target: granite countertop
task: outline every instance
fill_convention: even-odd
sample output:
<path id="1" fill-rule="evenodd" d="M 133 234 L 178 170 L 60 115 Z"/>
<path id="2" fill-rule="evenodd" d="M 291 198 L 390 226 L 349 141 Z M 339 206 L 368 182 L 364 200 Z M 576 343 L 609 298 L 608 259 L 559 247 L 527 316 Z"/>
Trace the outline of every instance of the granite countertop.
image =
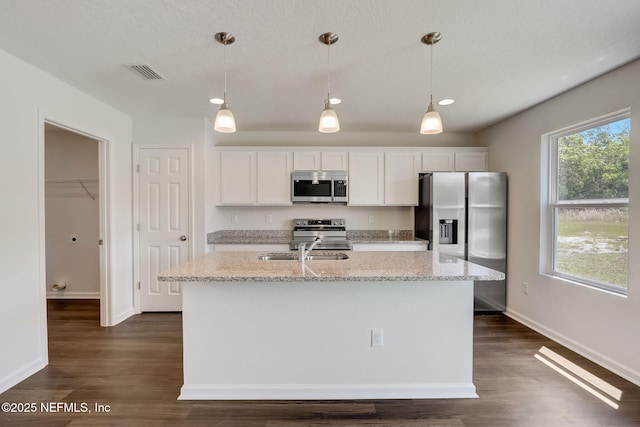
<path id="1" fill-rule="evenodd" d="M 292 231 L 288 230 L 221 230 L 207 235 L 207 243 L 214 244 L 289 244 L 292 239 Z M 429 243 L 425 240 L 414 238 L 412 230 L 348 230 L 347 236 L 354 244 L 371 243 L 380 244 Z"/>
<path id="2" fill-rule="evenodd" d="M 183 264 L 159 275 L 158 280 L 163 281 L 204 282 L 295 282 L 376 281 L 447 281 L 470 280 L 501 280 L 505 277 L 503 273 L 455 258 L 430 251 L 415 251 L 405 252 L 391 251 L 369 252 L 347 252 L 349 259 L 326 261 L 315 260 L 305 261 L 305 267 L 298 261 L 265 261 L 256 259 L 262 252 L 213 252 Z"/>

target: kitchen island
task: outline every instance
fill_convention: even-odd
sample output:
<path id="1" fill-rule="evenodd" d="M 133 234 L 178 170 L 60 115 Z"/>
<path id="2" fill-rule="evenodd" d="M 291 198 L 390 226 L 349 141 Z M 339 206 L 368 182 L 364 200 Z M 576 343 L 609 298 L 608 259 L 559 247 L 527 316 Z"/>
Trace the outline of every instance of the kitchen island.
<path id="1" fill-rule="evenodd" d="M 473 280 L 503 280 L 503 273 L 430 251 L 410 252 L 348 252 L 349 260 L 305 261 L 258 260 L 259 252 L 214 252 L 179 266 L 159 276 L 159 280 L 183 282 L 184 383 L 179 400 L 205 399 L 234 400 L 259 399 L 369 399 L 392 398 L 464 398 L 477 397 L 472 380 L 473 346 Z"/>

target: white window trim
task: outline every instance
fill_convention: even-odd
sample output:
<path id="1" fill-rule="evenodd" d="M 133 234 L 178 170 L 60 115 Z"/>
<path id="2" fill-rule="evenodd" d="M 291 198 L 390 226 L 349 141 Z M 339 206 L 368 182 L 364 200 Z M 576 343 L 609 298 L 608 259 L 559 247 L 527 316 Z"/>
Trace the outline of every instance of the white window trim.
<path id="1" fill-rule="evenodd" d="M 561 272 L 556 271 L 554 254 L 557 248 L 556 209 L 563 207 L 629 207 L 629 199 L 605 199 L 558 201 L 557 189 L 558 151 L 557 147 L 558 139 L 569 135 L 631 117 L 630 107 L 615 112 L 554 131 L 542 135 L 541 184 L 540 251 L 540 273 L 554 278 L 621 296 L 627 296 L 627 288 L 588 279 Z"/>

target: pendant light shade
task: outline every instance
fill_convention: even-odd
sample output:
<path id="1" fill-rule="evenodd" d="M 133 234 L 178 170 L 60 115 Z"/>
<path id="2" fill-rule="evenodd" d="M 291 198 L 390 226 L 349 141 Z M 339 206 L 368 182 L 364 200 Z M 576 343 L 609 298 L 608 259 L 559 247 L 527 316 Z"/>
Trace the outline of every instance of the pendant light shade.
<path id="1" fill-rule="evenodd" d="M 420 134 L 437 134 L 443 132 L 442 122 L 441 118 L 439 114 L 435 109 L 432 102 L 430 102 L 427 111 L 423 117 L 420 130 Z"/>
<path id="2" fill-rule="evenodd" d="M 424 35 L 421 40 L 423 43 L 431 46 L 430 69 L 430 101 L 426 112 L 423 117 L 420 129 L 420 134 L 435 134 L 442 133 L 443 129 L 443 126 L 441 118 L 439 114 L 435 109 L 433 105 L 433 45 L 441 40 L 442 36 L 440 32 L 434 32 Z"/>
<path id="3" fill-rule="evenodd" d="M 340 126 L 338 118 L 336 113 L 331 106 L 330 102 L 326 100 L 324 109 L 321 114 L 319 124 L 318 130 L 323 133 L 331 133 L 336 132 L 340 130 Z"/>
<path id="4" fill-rule="evenodd" d="M 232 133 L 236 131 L 235 121 L 233 114 L 226 103 L 223 103 L 220 108 L 216 116 L 214 127 L 215 131 L 223 133 Z"/>
<path id="5" fill-rule="evenodd" d="M 217 114 L 214 125 L 214 130 L 223 133 L 232 133 L 236 131 L 235 119 L 230 109 L 229 111 L 227 100 L 227 75 L 226 52 L 227 45 L 235 42 L 235 38 L 232 34 L 224 32 L 220 32 L 215 35 L 215 39 L 219 42 L 224 45 L 224 94 L 223 101 Z"/>
<path id="6" fill-rule="evenodd" d="M 339 121 L 336 113 L 331 106 L 330 85 L 330 46 L 338 41 L 339 37 L 334 33 L 328 32 L 320 35 L 319 39 L 322 43 L 327 45 L 327 97 L 325 100 L 325 105 L 320 117 L 318 129 L 320 133 L 331 133 L 338 132 L 340 129 Z"/>

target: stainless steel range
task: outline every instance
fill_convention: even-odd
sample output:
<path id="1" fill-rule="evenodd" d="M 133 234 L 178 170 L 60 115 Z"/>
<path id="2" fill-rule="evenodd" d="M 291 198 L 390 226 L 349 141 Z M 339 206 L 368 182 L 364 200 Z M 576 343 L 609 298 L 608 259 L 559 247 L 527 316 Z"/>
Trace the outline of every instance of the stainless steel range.
<path id="1" fill-rule="evenodd" d="M 293 239 L 290 244 L 290 249 L 294 250 L 298 249 L 298 245 L 305 242 L 311 244 L 318 236 L 321 240 L 315 247 L 315 249 L 334 250 L 352 250 L 352 242 L 347 238 L 346 227 L 346 219 L 293 219 Z"/>

